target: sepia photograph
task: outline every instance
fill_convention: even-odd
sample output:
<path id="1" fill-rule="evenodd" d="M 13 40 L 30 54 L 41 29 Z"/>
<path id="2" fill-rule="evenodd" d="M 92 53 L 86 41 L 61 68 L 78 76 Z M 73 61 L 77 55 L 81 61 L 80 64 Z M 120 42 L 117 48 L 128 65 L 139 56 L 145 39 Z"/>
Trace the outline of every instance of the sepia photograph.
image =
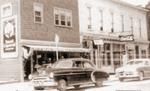
<path id="1" fill-rule="evenodd" d="M 150 91 L 150 0 L 0 0 L 0 91 Z"/>

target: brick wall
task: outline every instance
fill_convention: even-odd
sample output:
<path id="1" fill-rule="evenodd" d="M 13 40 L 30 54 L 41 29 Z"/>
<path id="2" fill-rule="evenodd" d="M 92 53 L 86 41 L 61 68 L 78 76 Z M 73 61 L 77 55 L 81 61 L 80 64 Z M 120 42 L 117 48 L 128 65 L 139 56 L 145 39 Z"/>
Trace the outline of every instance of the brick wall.
<path id="1" fill-rule="evenodd" d="M 22 27 L 21 35 L 22 39 L 36 40 L 53 41 L 54 41 L 55 33 L 57 33 L 60 37 L 60 42 L 75 43 L 79 43 L 79 30 L 78 11 L 77 0 L 21 0 L 21 29 Z M 64 8 L 72 10 L 73 16 L 73 26 L 72 28 L 56 27 L 54 24 L 54 7 L 57 7 Z M 38 2 L 43 4 L 44 6 L 44 20 L 43 24 L 38 24 L 34 23 L 33 5 L 34 2 Z"/>

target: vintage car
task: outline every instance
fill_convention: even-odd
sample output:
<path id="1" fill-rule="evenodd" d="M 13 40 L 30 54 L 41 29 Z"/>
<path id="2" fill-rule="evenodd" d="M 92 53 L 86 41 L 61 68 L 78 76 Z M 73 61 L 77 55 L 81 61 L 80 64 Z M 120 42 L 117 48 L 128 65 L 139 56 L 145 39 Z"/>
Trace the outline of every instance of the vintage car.
<path id="1" fill-rule="evenodd" d="M 96 68 L 94 64 L 90 61 L 86 59 L 80 58 L 68 58 L 70 59 L 65 59 L 59 60 L 51 67 L 44 68 L 39 71 L 38 72 L 31 75 L 28 77 L 30 78 L 35 90 L 42 90 L 47 87 L 55 87 L 59 90 L 61 91 L 65 91 L 68 86 L 75 86 L 73 87 L 78 88 L 81 86 L 79 85 L 88 84 L 95 84 L 97 86 L 102 86 L 103 81 L 106 80 L 110 76 L 107 73 Z"/>
<path id="2" fill-rule="evenodd" d="M 142 79 L 150 77 L 150 59 L 134 59 L 132 60 L 131 60 L 124 65 L 124 66 L 117 69 L 116 68 L 116 73 L 120 81 L 124 81 L 125 79 L 138 78 L 140 80 L 144 80 Z"/>

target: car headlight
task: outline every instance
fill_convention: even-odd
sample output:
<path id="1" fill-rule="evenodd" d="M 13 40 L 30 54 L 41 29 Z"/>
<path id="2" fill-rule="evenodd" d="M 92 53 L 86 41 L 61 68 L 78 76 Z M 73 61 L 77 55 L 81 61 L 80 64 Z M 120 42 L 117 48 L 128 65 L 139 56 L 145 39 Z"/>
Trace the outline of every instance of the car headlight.
<path id="1" fill-rule="evenodd" d="M 52 72 L 49 74 L 50 78 L 53 78 L 54 77 L 54 73 Z"/>
<path id="2" fill-rule="evenodd" d="M 30 74 L 29 76 L 28 76 L 29 81 L 30 80 L 34 77 Z"/>

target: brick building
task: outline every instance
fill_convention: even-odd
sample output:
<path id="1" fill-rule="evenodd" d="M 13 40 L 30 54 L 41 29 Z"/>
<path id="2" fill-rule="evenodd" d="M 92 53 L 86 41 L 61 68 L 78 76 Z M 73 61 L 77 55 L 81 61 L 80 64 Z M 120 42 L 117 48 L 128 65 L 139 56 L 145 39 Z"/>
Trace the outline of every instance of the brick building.
<path id="1" fill-rule="evenodd" d="M 37 64 L 41 64 L 49 62 L 53 62 L 55 61 L 62 56 L 66 58 L 71 57 L 79 57 L 81 53 L 85 52 L 89 52 L 89 50 L 81 48 L 80 44 L 79 31 L 78 7 L 78 3 L 77 0 L 0 0 L 1 14 L 0 13 L 1 17 L 0 19 L 1 23 L 1 39 L 0 44 L 1 42 L 0 71 L 0 81 L 19 81 L 23 80 L 23 78 L 34 71 L 34 66 Z M 5 71 L 2 69 L 6 69 Z"/>

